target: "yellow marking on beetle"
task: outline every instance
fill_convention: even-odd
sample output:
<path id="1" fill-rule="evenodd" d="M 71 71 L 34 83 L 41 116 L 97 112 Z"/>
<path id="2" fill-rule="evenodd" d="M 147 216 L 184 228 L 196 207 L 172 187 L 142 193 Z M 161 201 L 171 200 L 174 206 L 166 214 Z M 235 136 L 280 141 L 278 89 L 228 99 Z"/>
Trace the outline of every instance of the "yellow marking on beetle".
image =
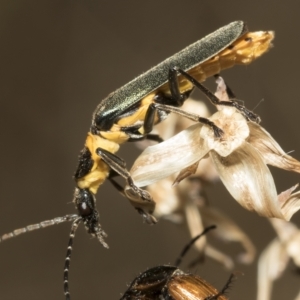
<path id="1" fill-rule="evenodd" d="M 156 92 L 152 92 L 154 93 L 149 94 L 141 100 L 139 108 L 131 115 L 118 120 L 117 124 L 122 127 L 124 127 L 136 124 L 145 120 L 145 116 L 148 108 L 150 104 L 154 102 L 154 98 L 157 93 Z"/>
<path id="2" fill-rule="evenodd" d="M 78 187 L 82 189 L 88 189 L 94 194 L 96 194 L 99 187 L 105 181 L 109 174 L 109 168 L 107 164 L 106 164 L 102 161 L 101 161 L 97 163 L 99 164 L 93 164 L 97 167 L 95 169 L 77 181 Z"/>
<path id="3" fill-rule="evenodd" d="M 104 138 L 114 142 L 118 144 L 122 144 L 128 141 L 129 137 L 127 133 L 123 131 L 122 131 L 120 126 L 116 124 L 114 124 L 111 129 L 111 131 L 100 131 L 99 134 Z"/>
<path id="4" fill-rule="evenodd" d="M 247 33 L 238 39 L 228 47 L 219 53 L 203 63 L 187 71 L 192 76 L 199 82 L 203 82 L 207 78 L 219 73 L 223 70 L 231 67 L 236 64 L 245 65 L 250 64 L 254 60 L 269 50 L 272 45 L 271 43 L 274 38 L 274 32 L 270 31 L 259 31 L 257 32 L 251 32 Z M 181 76 L 179 76 L 179 84 L 181 93 L 191 90 L 194 85 Z M 158 91 L 169 95 L 170 94 L 168 82 L 158 89 Z"/>
<path id="5" fill-rule="evenodd" d="M 119 146 L 118 144 L 114 142 L 103 138 L 97 135 L 93 135 L 93 134 L 89 132 L 86 141 L 85 146 L 89 149 L 92 154 L 92 158 L 94 161 L 98 161 L 101 160 L 101 156 L 100 158 L 96 153 L 96 149 L 98 148 L 101 148 L 114 154 L 115 153 L 119 150 Z"/>
<path id="6" fill-rule="evenodd" d="M 125 142 L 126 135 L 124 132 L 124 136 L 122 136 L 120 131 L 120 138 L 116 135 L 114 136 L 111 132 L 121 130 L 121 127 L 131 126 L 137 124 L 141 124 L 141 128 L 138 131 L 142 134 L 144 133 L 143 130 L 142 124 L 144 123 L 145 117 L 150 104 L 154 103 L 154 98 L 157 93 L 153 92 L 145 97 L 141 100 L 139 108 L 131 115 L 123 118 L 118 121 L 116 125 L 115 123 L 110 130 L 110 132 L 100 132 L 102 136 L 106 138 L 109 137 L 109 139 L 113 138 L 113 140 L 119 144 Z M 154 124 L 156 124 L 159 120 L 157 114 L 154 120 Z M 116 136 L 118 138 L 114 138 Z M 128 136 L 127 139 L 128 141 Z"/>
<path id="7" fill-rule="evenodd" d="M 110 169 L 108 165 L 102 160 L 100 156 L 97 155 L 96 150 L 97 148 L 101 148 L 106 150 L 112 153 L 116 153 L 119 149 L 119 145 L 111 140 L 108 140 L 99 136 L 88 133 L 85 145 L 89 150 L 91 152 L 92 158 L 94 162 L 93 166 L 91 170 L 88 174 L 81 178 L 77 180 L 78 187 L 82 189 L 88 189 L 94 194 L 96 194 L 99 187 L 106 179 L 109 174 Z"/>

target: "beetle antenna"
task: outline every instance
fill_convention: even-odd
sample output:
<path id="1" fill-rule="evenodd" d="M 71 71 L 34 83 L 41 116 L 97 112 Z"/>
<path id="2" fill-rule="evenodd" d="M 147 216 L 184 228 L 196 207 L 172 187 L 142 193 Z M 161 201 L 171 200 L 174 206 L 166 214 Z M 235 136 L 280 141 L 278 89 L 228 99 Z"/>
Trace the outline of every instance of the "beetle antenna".
<path id="1" fill-rule="evenodd" d="M 65 261 L 64 270 L 64 293 L 66 297 L 66 300 L 70 300 L 69 283 L 69 273 L 71 256 L 73 248 L 72 248 L 75 235 L 75 234 L 80 222 L 82 221 L 82 218 L 77 216 L 78 218 L 74 220 L 73 225 L 72 223 L 71 231 L 69 236 L 69 240 L 67 250 Z"/>
<path id="2" fill-rule="evenodd" d="M 215 295 L 207 297 L 207 298 L 204 299 L 207 300 L 217 300 L 218 298 L 219 297 L 225 294 L 225 293 L 230 287 L 232 283 L 234 278 L 235 278 L 235 275 L 233 274 L 231 274 L 227 281 L 225 285 L 219 293 Z"/>
<path id="3" fill-rule="evenodd" d="M 185 246 L 177 259 L 175 263 L 175 266 L 178 267 L 181 263 L 183 258 L 190 249 L 193 244 L 202 236 L 204 235 L 209 231 L 216 228 L 216 225 L 211 225 L 213 226 L 206 227 L 203 232 L 194 237 L 190 242 L 186 245 Z"/>
<path id="4" fill-rule="evenodd" d="M 229 277 L 225 285 L 219 293 L 219 296 L 225 294 L 225 293 L 230 287 L 235 277 L 236 276 L 232 273 Z"/>
<path id="5" fill-rule="evenodd" d="M 73 221 L 77 218 L 78 218 L 78 215 L 74 214 L 72 215 L 68 215 L 61 217 L 57 217 L 53 219 L 49 220 L 42 221 L 42 222 L 26 226 L 27 227 L 20 228 L 13 231 L 9 233 L 5 234 L 0 237 L 0 242 L 2 242 L 8 239 L 19 236 L 21 234 L 40 229 L 66 222 Z"/>

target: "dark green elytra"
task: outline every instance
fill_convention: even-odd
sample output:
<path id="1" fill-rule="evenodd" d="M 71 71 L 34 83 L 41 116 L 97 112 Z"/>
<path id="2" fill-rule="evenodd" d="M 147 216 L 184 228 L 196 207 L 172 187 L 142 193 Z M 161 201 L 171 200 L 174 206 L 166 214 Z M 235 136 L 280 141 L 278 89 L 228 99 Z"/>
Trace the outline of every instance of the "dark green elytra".
<path id="1" fill-rule="evenodd" d="M 93 119 L 98 130 L 109 130 L 117 117 L 146 96 L 157 89 L 168 81 L 168 77 L 169 69 L 175 66 L 187 71 L 200 64 L 208 60 L 229 46 L 242 35 L 247 32 L 247 27 L 243 21 L 235 21 L 223 27 L 208 35 L 165 60 L 120 88 L 110 94 L 99 103 L 94 113 Z"/>

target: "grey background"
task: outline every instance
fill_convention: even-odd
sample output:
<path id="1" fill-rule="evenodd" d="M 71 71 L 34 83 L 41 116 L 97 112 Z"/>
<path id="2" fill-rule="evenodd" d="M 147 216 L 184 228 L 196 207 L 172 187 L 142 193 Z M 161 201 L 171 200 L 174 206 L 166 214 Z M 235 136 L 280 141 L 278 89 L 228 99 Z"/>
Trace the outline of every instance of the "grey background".
<path id="1" fill-rule="evenodd" d="M 77 156 L 83 145 L 93 111 L 99 101 L 109 93 L 169 56 L 214 30 L 232 21 L 241 19 L 248 22 L 250 30 L 276 30 L 275 46 L 267 55 L 248 67 L 237 67 L 222 73 L 240 98 L 246 101 L 247 107 L 252 108 L 264 99 L 256 110 L 263 119 L 262 125 L 269 130 L 286 151 L 295 150 L 294 156 L 300 160 L 299 121 L 299 1 L 293 1 L 132 1 L 21 1 L 1 0 L 0 5 L 0 38 L 1 154 L 0 232 L 4 233 L 29 224 L 75 212 L 71 202 L 74 186 L 72 175 L 77 165 Z M 109 235 L 110 251 L 105 250 L 97 241 L 90 238 L 81 225 L 76 238 L 70 272 L 72 299 L 118 299 L 128 283 L 140 272 L 151 266 L 173 262 L 182 246 L 189 238 L 185 230 L 165 221 L 151 227 L 145 224 L 125 199 L 120 196 L 108 182 L 99 189 L 97 197 L 102 225 Z M 62 291 L 62 274 L 70 223 L 24 235 L 0 245 L 0 299 L 64 299 Z M 266 220 L 242 209 L 229 195 L 220 182 L 208 191 L 212 202 L 232 216 L 252 238 L 260 252 L 275 235 Z M 237 264 L 236 269 L 244 273 L 235 283 L 230 292 L 230 299 L 256 299 L 256 263 L 249 267 Z M 273 295 L 274 300 L 294 298 L 298 290 L 300 280 L 292 272 L 293 267 L 289 266 L 284 278 L 277 283 Z M 196 271 L 217 287 L 221 288 L 230 274 L 219 265 L 208 259 Z M 272 169 L 279 192 L 300 181 L 298 175 Z M 119 154 L 131 164 L 139 152 L 132 144 L 123 146 Z M 236 253 L 241 249 L 225 245 L 223 249 Z M 300 218 L 299 213 L 292 219 L 299 224 Z M 207 85 L 214 87 L 211 79 Z"/>

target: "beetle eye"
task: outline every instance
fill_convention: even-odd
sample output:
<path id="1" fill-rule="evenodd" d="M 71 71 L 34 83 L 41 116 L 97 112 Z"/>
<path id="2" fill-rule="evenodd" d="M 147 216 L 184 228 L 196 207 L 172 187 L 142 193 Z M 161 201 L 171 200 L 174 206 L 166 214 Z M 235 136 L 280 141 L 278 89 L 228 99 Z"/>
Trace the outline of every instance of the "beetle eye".
<path id="1" fill-rule="evenodd" d="M 92 214 L 93 210 L 94 209 L 92 209 L 88 206 L 86 202 L 81 202 L 83 203 L 80 203 L 77 207 L 78 210 L 80 215 L 83 217 L 87 216 Z"/>

